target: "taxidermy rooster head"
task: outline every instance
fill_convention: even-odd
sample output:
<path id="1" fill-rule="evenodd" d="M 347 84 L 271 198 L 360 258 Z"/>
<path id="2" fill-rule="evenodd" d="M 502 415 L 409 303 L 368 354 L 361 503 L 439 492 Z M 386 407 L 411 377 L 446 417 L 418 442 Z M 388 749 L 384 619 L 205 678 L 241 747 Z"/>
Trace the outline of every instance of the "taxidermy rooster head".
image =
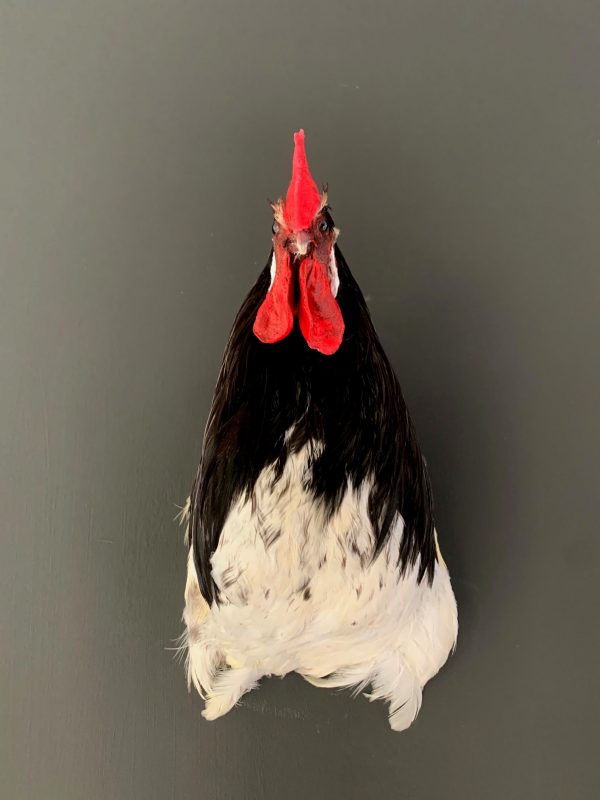
<path id="1" fill-rule="evenodd" d="M 319 192 L 308 166 L 305 149 L 304 130 L 294 133 L 295 144 L 292 177 L 285 199 L 280 199 L 272 205 L 274 214 L 273 231 L 273 254 L 271 266 L 271 287 L 257 314 L 252 330 L 263 343 L 275 343 L 290 335 L 297 317 L 299 327 L 308 346 L 326 355 L 334 353 L 341 345 L 344 332 L 344 322 L 336 297 L 339 284 L 334 248 L 338 233 L 329 214 L 326 190 Z"/>

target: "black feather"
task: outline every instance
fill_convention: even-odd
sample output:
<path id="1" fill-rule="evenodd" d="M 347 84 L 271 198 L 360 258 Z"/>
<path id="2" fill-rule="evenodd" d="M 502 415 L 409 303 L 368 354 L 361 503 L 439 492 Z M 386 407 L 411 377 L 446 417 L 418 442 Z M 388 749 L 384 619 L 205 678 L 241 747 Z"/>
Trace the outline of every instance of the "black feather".
<path id="1" fill-rule="evenodd" d="M 201 592 L 210 603 L 216 595 L 210 564 L 229 510 L 242 493 L 250 497 L 262 469 L 272 464 L 280 477 L 288 456 L 313 440 L 324 444 L 314 457 L 309 488 L 316 501 L 321 501 L 330 515 L 338 509 L 350 481 L 357 488 L 367 477 L 373 480 L 368 507 L 375 542 L 374 555 L 383 548 L 395 518 L 401 514 L 405 524 L 399 560 L 401 572 L 420 558 L 419 579 L 432 580 L 436 556 L 432 495 L 426 467 L 396 376 L 378 340 L 363 296 L 337 245 L 335 252 L 340 281 L 337 297 L 345 324 L 344 340 L 338 351 L 329 357 L 309 348 L 296 325 L 289 336 L 276 344 L 262 344 L 251 331 L 256 315 L 270 285 L 270 259 L 236 316 L 224 357 L 205 434 L 202 458 L 192 490 L 189 531 Z M 293 434 L 285 441 L 285 433 L 295 424 Z"/>

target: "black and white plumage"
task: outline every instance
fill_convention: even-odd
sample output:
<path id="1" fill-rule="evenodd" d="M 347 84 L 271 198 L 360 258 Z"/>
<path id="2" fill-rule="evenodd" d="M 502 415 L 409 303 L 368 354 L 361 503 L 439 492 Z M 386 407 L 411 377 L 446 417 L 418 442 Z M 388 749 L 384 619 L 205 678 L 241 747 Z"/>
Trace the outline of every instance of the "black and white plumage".
<path id="1" fill-rule="evenodd" d="M 225 713 L 264 676 L 297 671 L 316 686 L 371 688 L 370 697 L 389 701 L 391 728 L 402 730 L 410 725 L 420 708 L 422 687 L 444 664 L 457 639 L 457 612 L 448 572 L 437 546 L 428 474 L 397 379 L 377 337 L 362 294 L 336 244 L 337 234 L 324 197 L 308 230 L 309 245 L 299 255 L 294 230 L 281 206 L 275 208 L 274 246 L 268 263 L 237 314 L 224 357 L 205 434 L 202 458 L 187 507 L 189 556 L 184 615 L 189 679 L 207 701 L 203 715 L 211 720 Z M 326 354 L 310 346 L 296 319 L 289 333 L 276 342 L 261 342 L 252 326 L 273 285 L 280 252 L 292 253 L 289 269 L 294 310 L 298 301 L 297 277 L 303 255 L 312 253 L 326 263 L 329 286 L 343 318 L 343 338 L 336 351 Z"/>

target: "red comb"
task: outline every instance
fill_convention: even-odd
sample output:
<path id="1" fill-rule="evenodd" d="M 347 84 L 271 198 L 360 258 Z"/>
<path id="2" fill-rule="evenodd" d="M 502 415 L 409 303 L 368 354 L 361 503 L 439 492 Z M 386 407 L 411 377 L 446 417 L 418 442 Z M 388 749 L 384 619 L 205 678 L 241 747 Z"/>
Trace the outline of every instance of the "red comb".
<path id="1" fill-rule="evenodd" d="M 286 222 L 292 231 L 304 230 L 310 226 L 321 205 L 321 196 L 309 169 L 304 144 L 304 132 L 302 129 L 294 133 L 294 141 L 295 145 L 293 159 L 292 178 L 285 197 L 284 212 Z"/>

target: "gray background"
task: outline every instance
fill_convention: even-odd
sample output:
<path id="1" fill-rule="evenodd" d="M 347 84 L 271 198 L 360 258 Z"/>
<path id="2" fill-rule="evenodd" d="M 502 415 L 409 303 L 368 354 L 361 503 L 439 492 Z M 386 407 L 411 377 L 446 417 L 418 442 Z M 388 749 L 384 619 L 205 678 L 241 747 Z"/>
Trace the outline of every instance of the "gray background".
<path id="1" fill-rule="evenodd" d="M 600 7 L 597 2 L 428 2 L 214 2 L 115 0 L 5 3 L 0 6 L 1 476 L 1 684 L 0 767 L 2 800 L 254 798 L 590 798 L 598 796 L 598 516 L 597 325 L 600 189 Z M 221 354 L 234 313 L 268 255 L 271 218 L 265 200 L 285 190 L 290 173 L 291 132 L 305 126 L 309 155 L 316 179 L 328 182 L 342 248 L 370 303 L 378 330 L 400 377 L 432 470 L 441 538 L 460 605 L 461 632 L 456 656 L 428 689 L 418 723 L 402 736 L 388 731 L 385 706 L 312 688 L 295 677 L 267 682 L 221 722 L 206 724 L 169 647 L 180 631 L 185 552 L 172 516 L 190 487 Z"/>

